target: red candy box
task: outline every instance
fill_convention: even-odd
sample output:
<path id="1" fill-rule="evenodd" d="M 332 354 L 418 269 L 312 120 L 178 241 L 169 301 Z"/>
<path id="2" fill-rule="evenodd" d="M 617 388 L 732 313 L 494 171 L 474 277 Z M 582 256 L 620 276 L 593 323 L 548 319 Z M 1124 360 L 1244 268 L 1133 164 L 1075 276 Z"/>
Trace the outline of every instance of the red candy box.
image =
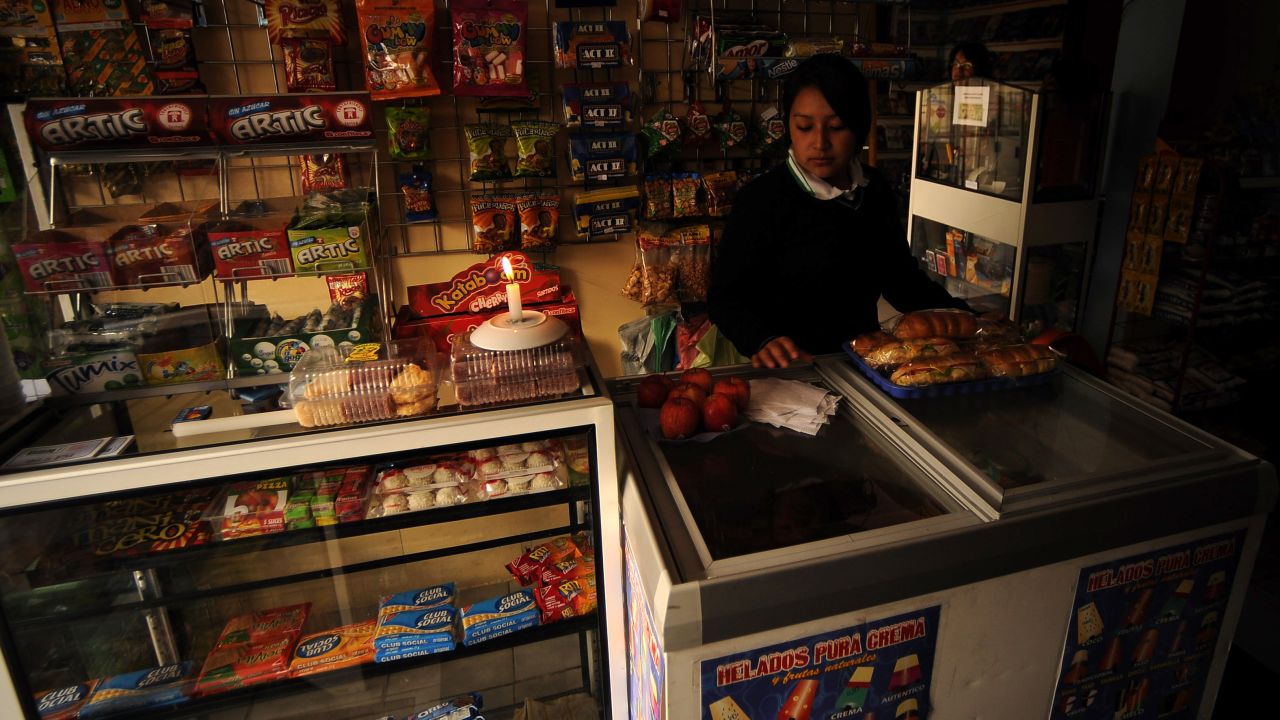
<path id="1" fill-rule="evenodd" d="M 90 233 L 74 234 L 60 230 L 44 230 L 29 235 L 25 241 L 13 245 L 12 249 L 26 288 L 33 292 L 64 291 L 110 287 L 115 284 L 107 243 L 104 239 L 95 239 Z"/>

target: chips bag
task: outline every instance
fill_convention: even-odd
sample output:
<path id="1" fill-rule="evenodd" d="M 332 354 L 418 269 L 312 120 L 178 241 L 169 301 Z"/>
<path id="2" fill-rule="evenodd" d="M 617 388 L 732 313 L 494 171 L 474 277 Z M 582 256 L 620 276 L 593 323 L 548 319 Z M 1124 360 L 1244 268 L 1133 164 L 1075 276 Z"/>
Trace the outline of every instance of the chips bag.
<path id="1" fill-rule="evenodd" d="M 669 219 L 673 216 L 672 199 L 672 180 L 670 174 L 664 173 L 657 173 L 645 177 L 643 182 L 644 198 L 642 217 L 647 220 L 658 220 Z"/>
<path id="2" fill-rule="evenodd" d="M 744 142 L 747 136 L 747 124 L 739 113 L 726 108 L 717 118 L 714 126 L 719 135 L 722 150 L 736 147 Z"/>
<path id="3" fill-rule="evenodd" d="M 516 204 L 520 219 L 520 248 L 526 251 L 548 251 L 554 249 L 557 239 L 560 198 L 559 193 L 554 190 L 547 190 L 518 197 Z"/>
<path id="4" fill-rule="evenodd" d="M 505 153 L 505 140 L 511 133 L 510 127 L 488 124 L 468 124 L 464 128 L 470 154 L 470 180 L 483 182 L 511 178 L 511 173 Z"/>
<path id="5" fill-rule="evenodd" d="M 678 119 L 667 108 L 663 107 L 647 120 L 641 132 L 646 141 L 648 157 L 653 157 L 663 154 L 676 148 L 681 138 L 681 131 Z"/>
<path id="6" fill-rule="evenodd" d="M 492 254 L 507 249 L 512 246 L 517 224 L 515 205 L 512 196 L 505 194 L 478 194 L 471 197 L 470 201 L 474 234 L 473 251 L 477 253 Z"/>
<path id="7" fill-rule="evenodd" d="M 453 73 L 453 87 L 456 95 L 487 96 L 527 96 L 530 92 L 524 76 L 525 45 L 528 26 L 528 4 L 517 0 L 453 0 L 451 7 L 454 58 Z"/>
<path id="8" fill-rule="evenodd" d="M 688 112 L 685 118 L 686 131 L 685 136 L 685 144 L 691 147 L 696 147 L 704 145 L 712 141 L 712 126 L 711 119 L 699 101 L 695 101 L 690 104 Z"/>
<path id="9" fill-rule="evenodd" d="M 386 107 L 385 114 L 388 130 L 388 147 L 390 156 L 394 159 L 405 160 L 425 160 L 431 157 L 429 138 L 430 110 L 424 107 L 408 107 L 404 108 Z"/>
<path id="10" fill-rule="evenodd" d="M 415 166 L 411 172 L 400 175 L 400 187 L 404 200 L 406 222 L 422 222 L 436 219 L 438 214 L 432 193 L 432 174 L 419 166 Z"/>
<path id="11" fill-rule="evenodd" d="M 705 175 L 703 179 L 706 201 L 706 214 L 713 217 L 723 217 L 729 214 L 740 183 L 737 174 L 733 171 L 725 171 Z"/>
<path id="12" fill-rule="evenodd" d="M 367 86 L 374 100 L 437 95 L 442 91 L 431 69 L 431 48 L 433 37 L 435 8 L 432 0 L 355 0 L 365 55 L 365 73 Z"/>
<path id="13" fill-rule="evenodd" d="M 339 0 L 306 0 L 302 2 L 295 0 L 266 0 L 262 3 L 263 13 L 266 19 L 269 40 L 273 43 L 280 44 L 283 38 L 328 38 L 331 43 L 338 45 L 346 44 L 345 29 Z"/>
<path id="14" fill-rule="evenodd" d="M 299 160 L 302 190 L 304 194 L 343 189 L 348 187 L 346 164 L 343 154 L 334 153 L 299 156 Z"/>
<path id="15" fill-rule="evenodd" d="M 551 122 L 535 121 L 517 121 L 510 124 L 515 136 L 518 156 L 514 177 L 555 177 L 554 151 L 555 137 L 559 130 L 559 125 Z"/>

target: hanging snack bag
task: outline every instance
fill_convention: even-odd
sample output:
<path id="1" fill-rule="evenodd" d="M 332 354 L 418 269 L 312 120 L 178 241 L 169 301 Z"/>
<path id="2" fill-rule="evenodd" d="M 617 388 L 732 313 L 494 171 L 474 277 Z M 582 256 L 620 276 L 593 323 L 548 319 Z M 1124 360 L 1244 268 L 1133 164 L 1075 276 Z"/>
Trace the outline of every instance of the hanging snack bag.
<path id="1" fill-rule="evenodd" d="M 454 94 L 462 96 L 527 96 L 529 92 L 524 73 L 524 59 L 528 20 L 528 4 L 517 0 L 453 0 L 451 7 L 454 58 L 453 71 Z"/>
<path id="2" fill-rule="evenodd" d="M 785 147 L 786 129 L 781 112 L 775 107 L 769 107 L 761 113 L 757 127 L 757 144 L 759 149 L 767 153 L 779 152 Z"/>
<path id="3" fill-rule="evenodd" d="M 430 221 L 436 219 L 438 214 L 432 193 L 432 174 L 419 166 L 415 166 L 411 172 L 400 175 L 400 189 L 404 199 L 405 213 L 405 220 L 410 223 Z"/>
<path id="4" fill-rule="evenodd" d="M 631 134 L 609 134 L 607 135 L 575 135 L 570 138 L 570 165 L 572 178 L 576 181 L 584 181 L 589 178 L 594 181 L 605 181 L 634 175 L 636 171 L 636 157 L 635 136 Z"/>
<path id="5" fill-rule="evenodd" d="M 147 29 L 149 52 L 153 62 L 157 93 L 163 95 L 203 92 L 205 87 L 200 83 L 191 31 L 192 21 L 190 17 L 166 19 L 147 16 L 144 23 Z"/>
<path id="6" fill-rule="evenodd" d="M 698 191 L 701 185 L 701 176 L 697 173 L 680 173 L 672 176 L 672 216 L 677 218 L 698 216 L 702 213 L 698 200 Z"/>
<path id="7" fill-rule="evenodd" d="M 654 157 L 674 149 L 679 143 L 681 136 L 681 131 L 678 119 L 667 108 L 663 107 L 647 120 L 641 132 L 646 141 L 647 146 L 646 151 L 648 157 Z"/>
<path id="8" fill-rule="evenodd" d="M 284 58 L 286 87 L 288 92 L 293 93 L 312 91 L 335 91 L 336 85 L 332 59 L 333 53 L 333 45 L 328 39 L 318 38 L 283 38 L 279 43 Z"/>
<path id="9" fill-rule="evenodd" d="M 492 254 L 512 247 L 517 223 L 515 205 L 511 196 L 506 194 L 482 194 L 472 196 L 470 201 L 474 234 L 473 251 L 477 253 Z"/>
<path id="10" fill-rule="evenodd" d="M 690 104 L 685 120 L 686 127 L 685 144 L 691 147 L 698 147 L 706 145 L 712 141 L 712 123 L 710 117 L 700 102 L 695 101 Z"/>
<path id="11" fill-rule="evenodd" d="M 627 187 L 611 188 L 581 193 L 575 198 L 574 205 L 575 223 L 579 236 L 591 239 L 633 232 L 634 224 L 634 217 L 640 206 L 640 195 L 637 187 Z"/>
<path id="12" fill-rule="evenodd" d="M 526 251 L 549 251 L 554 249 L 557 239 L 560 197 L 554 189 L 517 197 L 517 208 L 520 219 L 520 248 Z"/>
<path id="13" fill-rule="evenodd" d="M 285 38 L 328 38 L 333 44 L 342 45 L 346 41 L 344 24 L 339 0 L 307 0 L 303 4 L 293 0 L 266 0 L 262 4 L 270 42 L 278 44 Z"/>
<path id="14" fill-rule="evenodd" d="M 432 0 L 357 0 L 356 4 L 365 56 L 365 73 L 367 86 L 374 100 L 437 95 L 442 91 L 431 70 L 431 49 L 433 34 L 435 9 Z"/>
<path id="15" fill-rule="evenodd" d="M 556 67 L 562 69 L 585 68 L 611 68 L 631 64 L 630 36 L 625 21 L 558 21 L 555 25 L 555 51 Z"/>
<path id="16" fill-rule="evenodd" d="M 425 160 L 431 157 L 429 136 L 430 112 L 426 107 L 386 107 L 385 114 L 388 130 L 388 146 L 390 157 L 400 160 Z"/>
<path id="17" fill-rule="evenodd" d="M 344 189 L 348 187 L 346 166 L 344 156 L 338 153 L 327 154 L 305 155 L 299 156 L 299 160 L 302 190 L 304 194 Z"/>
<path id="18" fill-rule="evenodd" d="M 511 173 L 505 153 L 505 140 L 510 134 L 510 127 L 488 124 L 468 124 L 464 128 L 470 154 L 470 172 L 469 179 L 473 181 L 491 181 L 511 178 Z"/>
<path id="19" fill-rule="evenodd" d="M 726 171 L 704 175 L 703 181 L 706 197 L 706 214 L 713 217 L 724 217 L 730 214 L 739 183 L 738 175 L 733 171 Z"/>
<path id="20" fill-rule="evenodd" d="M 642 217 L 647 220 L 659 220 L 668 219 L 673 216 L 672 199 L 672 180 L 670 174 L 664 173 L 658 173 L 645 177 L 643 182 L 644 198 Z"/>
<path id="21" fill-rule="evenodd" d="M 518 157 L 514 177 L 536 177 L 547 178 L 555 176 L 554 143 L 560 126 L 556 123 L 540 121 L 517 121 L 510 124 L 515 136 Z"/>
<path id="22" fill-rule="evenodd" d="M 714 125 L 719 136 L 722 150 L 726 150 L 738 146 L 744 142 L 747 136 L 747 125 L 741 115 L 734 111 L 727 109 L 718 116 Z"/>
<path id="23" fill-rule="evenodd" d="M 641 0 L 641 18 L 645 21 L 653 21 L 674 24 L 680 21 L 682 13 L 682 0 Z"/>
<path id="24" fill-rule="evenodd" d="M 636 240 L 640 253 L 641 266 L 640 289 L 640 302 L 646 305 L 675 303 L 679 301 L 676 291 L 676 269 L 671 244 L 664 236 L 664 226 L 657 225 L 649 227 L 643 227 L 638 231 Z"/>
<path id="25" fill-rule="evenodd" d="M 603 83 L 567 84 L 562 87 L 563 109 L 565 124 L 572 128 L 582 127 L 602 129 L 621 129 L 629 125 L 632 119 L 633 98 L 628 83 L 624 81 Z"/>
<path id="26" fill-rule="evenodd" d="M 711 260 L 710 245 L 711 233 L 708 225 L 699 224 L 680 228 L 667 235 L 670 243 L 678 246 L 673 264 L 676 272 L 676 282 L 680 300 L 684 302 L 702 302 L 706 300 L 710 279 L 710 264 Z"/>

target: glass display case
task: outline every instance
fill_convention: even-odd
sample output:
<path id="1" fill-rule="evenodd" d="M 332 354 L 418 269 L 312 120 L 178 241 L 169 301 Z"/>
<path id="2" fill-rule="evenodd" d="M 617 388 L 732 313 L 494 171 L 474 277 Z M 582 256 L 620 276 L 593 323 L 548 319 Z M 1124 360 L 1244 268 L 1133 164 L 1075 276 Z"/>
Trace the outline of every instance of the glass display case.
<path id="1" fill-rule="evenodd" d="M 0 472 L 0 625 L 5 671 L 0 687 L 0 716 L 36 720 L 49 708 L 79 707 L 80 717 L 274 718 L 319 712 L 334 718 L 403 717 L 463 693 L 480 692 L 486 716 L 507 717 L 526 699 L 584 692 L 609 709 L 608 626 L 620 622 L 621 603 L 604 584 L 609 573 L 620 574 L 612 410 L 594 371 L 585 371 L 581 389 L 566 399 L 468 412 L 449 408 L 434 417 L 313 431 L 290 425 L 176 438 L 167 429 L 171 408 L 212 399 L 205 394 L 131 400 L 74 407 L 52 406 L 26 419 L 25 445 L 134 432 L 138 442 L 119 457 Z M 148 422 L 163 411 L 166 422 Z"/>
<path id="2" fill-rule="evenodd" d="M 1050 327 L 1072 330 L 1080 314 L 1087 266 L 1093 243 L 1097 213 L 1095 186 L 1106 97 L 1066 91 L 1050 84 L 1041 92 L 1010 84 L 975 78 L 918 90 L 908 232 L 910 246 L 921 267 L 957 297 L 965 298 L 976 310 L 1000 312 L 1021 323 L 1032 335 Z"/>
<path id="3" fill-rule="evenodd" d="M 614 385 L 622 452 L 622 502 L 629 636 L 643 640 L 627 657 L 631 702 L 656 718 L 698 708 L 704 718 L 798 716 L 787 708 L 813 708 L 813 716 L 927 716 L 931 707 L 955 716 L 1073 717 L 1067 709 L 1091 688 L 1108 718 L 1122 702 L 1185 708 L 1188 716 L 1211 709 L 1277 483 L 1272 466 L 1067 368 L 1041 387 L 895 401 L 859 375 L 844 356 L 825 356 L 779 372 L 726 367 L 717 374 L 797 380 L 840 395 L 839 412 L 813 436 L 751 424 L 700 443 L 656 438 L 632 394 L 639 379 L 621 378 Z M 1149 557 L 1154 572 L 1105 594 L 1096 568 L 1139 567 Z M 1104 690 L 1129 682 L 1149 688 L 1139 702 Z M 1158 661 L 1138 649 L 1139 635 L 1159 642 Z M 992 695 L 986 679 L 1002 677 L 1002 692 Z M 1174 637 L 1188 631 L 1196 640 L 1189 648 Z M 1152 613 L 1129 608 L 1142 596 Z M 1176 664 L 1190 664 L 1169 685 Z M 1175 564 L 1186 547 L 1190 565 Z M 1210 556 L 1229 561 L 1210 569 Z"/>

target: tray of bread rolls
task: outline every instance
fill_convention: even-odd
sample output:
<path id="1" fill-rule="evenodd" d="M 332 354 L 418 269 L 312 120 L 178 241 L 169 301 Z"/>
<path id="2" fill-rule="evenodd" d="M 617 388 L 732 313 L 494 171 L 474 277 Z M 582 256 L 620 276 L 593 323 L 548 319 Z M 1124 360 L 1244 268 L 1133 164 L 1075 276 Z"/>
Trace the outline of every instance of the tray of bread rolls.
<path id="1" fill-rule="evenodd" d="M 438 369 L 438 361 L 432 344 L 413 340 L 386 344 L 370 343 L 348 347 L 321 346 L 310 349 L 291 371 L 289 386 L 290 397 L 300 426 L 312 427 L 371 422 L 422 415 L 435 410 Z"/>
<path id="2" fill-rule="evenodd" d="M 1024 343 L 1015 325 L 1005 322 L 990 321 L 961 310 L 943 309 L 907 313 L 888 323 L 886 329 L 858 336 L 843 346 L 855 367 L 890 396 L 897 398 L 922 398 L 986 392 L 1045 384 L 1057 373 L 1058 355 L 1047 346 Z"/>

